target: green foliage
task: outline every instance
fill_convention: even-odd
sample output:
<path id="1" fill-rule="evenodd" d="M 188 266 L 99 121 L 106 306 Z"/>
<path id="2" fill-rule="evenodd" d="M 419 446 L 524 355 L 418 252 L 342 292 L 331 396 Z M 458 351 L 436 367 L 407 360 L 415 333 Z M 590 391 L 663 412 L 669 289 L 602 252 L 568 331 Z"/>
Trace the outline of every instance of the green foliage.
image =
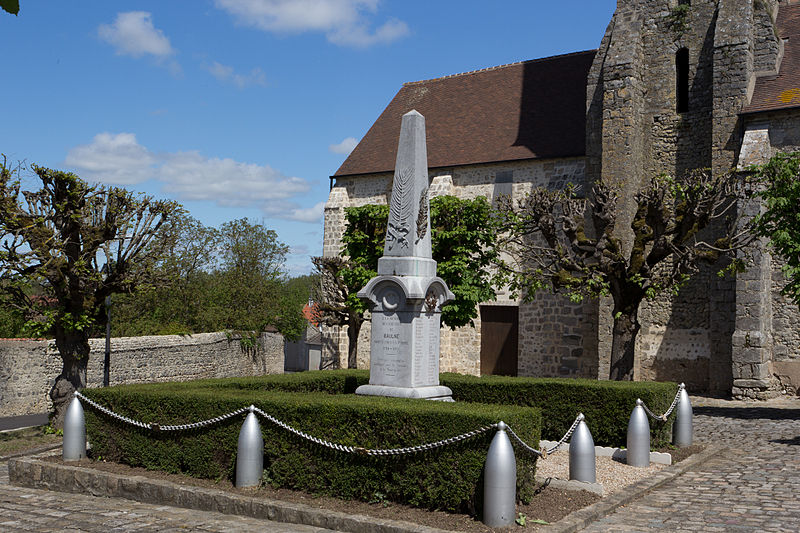
<path id="1" fill-rule="evenodd" d="M 491 207 L 484 197 L 466 200 L 450 196 L 437 196 L 430 200 L 432 255 L 437 262 L 437 275 L 445 281 L 456 298 L 442 308 L 442 322 L 454 329 L 469 324 L 477 317 L 477 304 L 494 299 L 500 280 L 491 273 L 490 265 L 498 258 L 495 246 L 497 228 L 491 215 Z M 350 291 L 347 301 L 350 306 L 363 312 L 365 306 L 355 295 L 372 277 L 376 276 L 378 259 L 383 255 L 389 210 L 388 205 L 366 205 L 361 207 L 353 207 L 345 209 L 347 226 L 342 239 L 344 244 L 342 255 L 349 257 L 354 267 L 341 273 Z"/>
<path id="2" fill-rule="evenodd" d="M 504 420 L 523 438 L 536 446 L 539 438 L 540 413 L 537 409 L 509 406 L 431 402 L 402 399 L 274 391 L 234 387 L 231 380 L 141 385 L 87 390 L 84 394 L 121 414 L 148 422 L 175 424 L 207 419 L 252 404 L 290 425 L 313 436 L 344 444 L 372 448 L 396 448 L 440 440 Z M 261 420 L 265 449 L 265 478 L 272 485 L 349 499 L 395 501 L 425 508 L 474 512 L 481 504 L 483 467 L 492 432 L 444 448 L 402 456 L 376 457 L 336 452 L 301 439 L 267 421 Z M 93 454 L 136 466 L 214 479 L 233 476 L 238 434 L 243 418 L 237 417 L 196 432 L 152 432 L 131 428 L 90 408 L 86 410 L 87 426 Z M 529 455 L 517 456 L 519 497 L 526 501 L 532 496 L 535 463 Z"/>
<path id="3" fill-rule="evenodd" d="M 111 294 L 131 291 L 140 286 L 156 283 L 155 266 L 165 252 L 164 243 L 155 238 L 165 221 L 180 209 L 176 203 L 134 194 L 123 189 L 91 186 L 74 174 L 33 165 L 31 169 L 41 183 L 40 190 L 22 191 L 19 176 L 23 168 L 9 169 L 4 160 L 0 167 L 0 240 L 4 243 L 0 255 L 0 286 L 4 300 L 19 309 L 29 321 L 25 326 L 37 336 L 53 335 L 64 362 L 64 375 L 69 375 L 73 386 L 82 386 L 81 368 L 88 356 L 88 337 L 105 323 L 104 299 Z"/>
<path id="4" fill-rule="evenodd" d="M 763 188 L 759 195 L 765 201 L 766 211 L 755 219 L 755 230 L 760 236 L 769 238 L 771 245 L 785 261 L 782 269 L 787 281 L 781 292 L 790 298 L 795 304 L 800 305 L 800 208 L 800 152 L 785 154 L 778 154 L 765 164 L 754 169 L 756 179 Z"/>
<path id="5" fill-rule="evenodd" d="M 690 29 L 689 28 L 689 23 L 688 19 L 691 8 L 690 4 L 686 3 L 684 4 L 679 4 L 671 9 L 667 19 L 669 26 L 675 33 L 677 38 Z"/>
<path id="6" fill-rule="evenodd" d="M 11 14 L 18 15 L 19 9 L 19 0 L 0 0 L 0 8 L 7 12 Z"/>
<path id="7" fill-rule="evenodd" d="M 627 425 L 637 398 L 641 398 L 654 413 L 665 413 L 677 393 L 677 384 L 666 382 L 603 381 L 567 378 L 529 378 L 494 376 L 478 377 L 444 373 L 440 377 L 440 383 L 453 391 L 453 399 L 457 402 L 476 402 L 537 407 L 542 410 L 542 439 L 559 440 L 570 427 L 578 413 L 583 413 L 596 445 L 605 446 L 619 446 L 625 444 L 627 437 Z M 665 423 L 651 420 L 651 445 L 655 448 L 668 443 L 673 416 Z"/>
<path id="8" fill-rule="evenodd" d="M 156 265 L 165 283 L 148 287 L 133 294 L 115 297 L 112 309 L 112 334 L 116 336 L 183 334 L 228 330 L 242 333 L 246 345 L 249 333 L 262 331 L 268 326 L 274 326 L 289 339 L 297 339 L 307 325 L 301 311 L 309 297 L 309 287 L 315 280 L 309 275 L 297 280 L 285 279 L 283 266 L 288 247 L 279 241 L 276 233 L 263 224 L 244 219 L 227 222 L 219 229 L 206 227 L 198 221 L 184 214 L 163 229 L 159 237 L 169 244 L 169 253 Z"/>

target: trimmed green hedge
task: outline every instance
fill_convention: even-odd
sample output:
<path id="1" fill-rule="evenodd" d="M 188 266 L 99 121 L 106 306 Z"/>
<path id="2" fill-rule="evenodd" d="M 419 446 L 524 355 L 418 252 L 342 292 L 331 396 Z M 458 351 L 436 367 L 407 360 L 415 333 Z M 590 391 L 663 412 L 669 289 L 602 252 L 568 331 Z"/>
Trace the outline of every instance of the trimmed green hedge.
<path id="1" fill-rule="evenodd" d="M 641 398 L 654 413 L 662 414 L 669 408 L 678 389 L 677 384 L 669 382 L 625 382 L 567 378 L 529 378 L 494 376 L 475 377 L 456 374 L 441 374 L 440 383 L 452 389 L 455 402 L 477 402 L 539 407 L 542 411 L 542 439 L 559 440 L 569 428 L 579 412 L 583 412 L 596 446 L 626 446 L 628 423 L 637 398 Z M 655 448 L 669 444 L 674 412 L 666 423 L 649 419 L 651 431 L 651 446 Z"/>
<path id="2" fill-rule="evenodd" d="M 579 412 L 583 412 L 596 445 L 617 447 L 626 445 L 628 422 L 637 398 L 641 398 L 654 413 L 661 414 L 668 409 L 678 389 L 677 384 L 669 382 L 624 382 L 566 378 L 540 378 L 487 376 L 479 377 L 448 373 L 441 373 L 440 382 L 451 389 L 456 402 L 472 402 L 536 407 L 542 410 L 542 438 L 558 441 L 568 429 Z M 333 370 L 247 378 L 235 378 L 194 382 L 191 386 L 223 386 L 247 390 L 272 390 L 320 392 L 331 394 L 351 394 L 360 385 L 368 383 L 369 375 L 368 370 Z M 655 448 L 669 443 L 674 413 L 666 423 L 649 418 L 651 430 L 651 445 Z"/>
<path id="3" fill-rule="evenodd" d="M 322 439 L 348 445 L 376 448 L 404 447 L 445 439 L 503 420 L 531 445 L 537 446 L 540 434 L 541 411 L 528 407 L 441 402 L 262 390 L 270 384 L 293 387 L 301 383 L 314 386 L 320 383 L 311 373 L 296 377 L 225 380 L 124 386 L 85 390 L 83 394 L 118 413 L 141 421 L 173 425 L 203 420 L 253 404 L 295 428 Z M 260 417 L 265 445 L 265 480 L 273 485 L 351 499 L 371 500 L 383 498 L 426 508 L 477 513 L 482 495 L 484 458 L 495 431 L 435 450 L 402 456 L 370 457 L 333 451 L 302 439 Z M 135 428 L 85 406 L 88 433 L 93 456 L 147 468 L 211 479 L 233 478 L 238 435 L 244 415 L 197 431 L 157 432 Z M 519 498 L 525 502 L 533 495 L 535 460 L 528 454 L 517 454 Z M 347 373 L 315 373 L 330 391 L 337 389 L 328 380 L 347 385 L 350 378 Z"/>

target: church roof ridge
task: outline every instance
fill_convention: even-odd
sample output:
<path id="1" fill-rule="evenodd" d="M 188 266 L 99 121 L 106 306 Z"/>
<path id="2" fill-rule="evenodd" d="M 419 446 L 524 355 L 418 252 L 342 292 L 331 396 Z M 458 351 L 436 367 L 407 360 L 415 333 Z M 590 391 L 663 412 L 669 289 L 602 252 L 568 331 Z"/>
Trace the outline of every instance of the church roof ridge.
<path id="1" fill-rule="evenodd" d="M 545 57 L 519 61 L 457 73 L 442 76 L 434 78 L 420 80 L 403 83 L 403 87 L 445 80 L 475 74 L 487 72 L 520 65 L 566 58 L 572 56 L 576 56 L 589 53 L 596 53 L 597 49 L 586 50 L 549 56 Z"/>

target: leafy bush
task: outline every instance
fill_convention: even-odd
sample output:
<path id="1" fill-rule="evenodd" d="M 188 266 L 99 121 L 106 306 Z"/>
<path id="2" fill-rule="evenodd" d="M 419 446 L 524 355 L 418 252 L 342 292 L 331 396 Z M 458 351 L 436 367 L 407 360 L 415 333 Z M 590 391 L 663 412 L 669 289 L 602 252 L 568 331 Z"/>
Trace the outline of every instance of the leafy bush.
<path id="1" fill-rule="evenodd" d="M 445 439 L 503 420 L 531 445 L 538 446 L 541 418 L 539 409 L 513 406 L 434 402 L 400 399 L 258 390 L 256 380 L 215 380 L 196 382 L 125 386 L 86 390 L 83 394 L 121 414 L 142 421 L 173 425 L 203 420 L 253 404 L 295 428 L 319 438 L 346 445 L 373 448 L 407 447 Z M 426 508 L 474 512 L 480 508 L 484 460 L 494 430 L 458 444 L 402 456 L 375 457 L 334 451 L 302 439 L 261 418 L 265 449 L 265 477 L 275 486 L 368 501 L 380 493 L 383 498 Z M 134 428 L 86 407 L 87 426 L 93 454 L 135 466 L 211 479 L 233 478 L 238 434 L 244 417 L 236 417 L 197 431 L 161 432 Z M 297 385 L 313 386 L 315 381 L 332 392 L 337 386 L 352 387 L 353 374 L 319 372 L 295 378 Z M 526 501 L 533 495 L 534 457 L 521 453 L 517 455 L 519 499 Z M 292 379 L 263 379 L 264 383 L 286 386 Z"/>

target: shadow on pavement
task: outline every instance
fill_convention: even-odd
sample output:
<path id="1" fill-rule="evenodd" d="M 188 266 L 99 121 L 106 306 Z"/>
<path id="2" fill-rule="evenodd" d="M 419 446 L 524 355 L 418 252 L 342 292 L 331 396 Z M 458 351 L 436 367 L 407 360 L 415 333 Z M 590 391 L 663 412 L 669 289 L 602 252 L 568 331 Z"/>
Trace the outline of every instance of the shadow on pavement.
<path id="1" fill-rule="evenodd" d="M 780 439 L 770 440 L 770 442 L 779 444 L 790 445 L 800 446 L 800 436 L 798 436 L 791 439 Z"/>
<path id="2" fill-rule="evenodd" d="M 721 417 L 739 419 L 795 420 L 800 420 L 800 409 L 786 408 L 762 407 L 721 407 L 699 406 L 693 408 L 693 414 L 714 417 Z"/>

